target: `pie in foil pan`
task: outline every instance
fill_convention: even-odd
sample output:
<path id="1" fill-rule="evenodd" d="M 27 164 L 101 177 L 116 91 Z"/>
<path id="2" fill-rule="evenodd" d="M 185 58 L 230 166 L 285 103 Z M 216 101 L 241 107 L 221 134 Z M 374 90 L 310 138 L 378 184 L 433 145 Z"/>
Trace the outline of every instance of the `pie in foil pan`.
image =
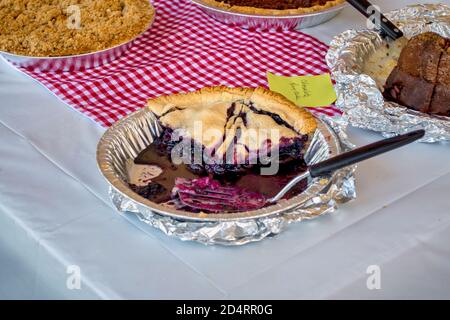
<path id="1" fill-rule="evenodd" d="M 215 1 L 195 0 L 190 0 L 195 4 L 199 6 L 204 12 L 214 19 L 220 22 L 234 27 L 238 27 L 246 29 L 254 29 L 262 31 L 273 30 L 281 30 L 302 29 L 311 27 L 322 24 L 338 15 L 347 5 L 345 2 L 335 0 L 336 4 L 332 6 L 328 6 L 322 10 L 298 13 L 287 12 L 284 14 L 270 15 L 256 12 L 240 12 L 227 9 L 210 3 Z"/>
<path id="2" fill-rule="evenodd" d="M 344 168 L 327 177 L 311 179 L 305 191 L 288 200 L 284 200 L 265 208 L 248 212 L 208 214 L 183 211 L 158 204 L 140 196 L 130 188 L 127 179 L 127 163 L 150 145 L 162 133 L 159 121 L 149 109 L 145 108 L 135 112 L 119 121 L 106 131 L 98 144 L 97 157 L 98 167 L 110 185 L 110 197 L 114 205 L 120 212 L 136 214 L 141 221 L 162 231 L 166 234 L 184 240 L 196 241 L 205 244 L 240 245 L 260 240 L 280 233 L 292 222 L 314 218 L 334 211 L 340 203 L 344 203 L 356 197 L 353 174 L 355 166 Z M 329 158 L 353 148 L 341 126 L 329 118 L 317 119 L 318 125 L 305 154 L 306 164 L 313 164 Z"/>
<path id="3" fill-rule="evenodd" d="M 129 51 L 135 42 L 149 30 L 150 30 L 155 20 L 156 12 L 151 2 L 148 8 L 148 14 L 149 18 L 144 29 L 140 32 L 122 43 L 96 51 L 83 53 L 65 55 L 39 56 L 35 56 L 28 54 L 22 54 L 6 51 L 0 51 L 0 58 L 2 57 L 17 67 L 22 67 L 34 72 L 64 72 L 83 71 L 87 69 L 94 68 L 110 63 L 119 58 Z M 117 34 L 117 29 L 110 32 Z"/>
<path id="4" fill-rule="evenodd" d="M 344 112 L 343 119 L 353 126 L 380 132 L 387 137 L 405 133 L 413 130 L 422 128 L 426 130 L 426 135 L 420 141 L 429 143 L 450 141 L 450 117 L 431 115 L 410 109 L 393 102 L 386 101 L 383 96 L 382 87 L 388 76 L 390 71 L 394 68 L 403 44 L 405 40 L 389 44 L 374 30 L 349 30 L 335 37 L 331 44 L 326 59 L 336 84 L 338 98 L 336 105 Z M 450 38 L 450 7 L 443 4 L 422 4 L 407 7 L 387 13 L 386 17 L 396 24 L 404 33 L 406 38 L 410 38 L 419 34 L 427 32 L 434 32 L 446 38 Z M 371 68 L 378 57 L 381 70 L 377 72 L 376 68 Z M 382 51 L 389 47 L 389 59 Z"/>

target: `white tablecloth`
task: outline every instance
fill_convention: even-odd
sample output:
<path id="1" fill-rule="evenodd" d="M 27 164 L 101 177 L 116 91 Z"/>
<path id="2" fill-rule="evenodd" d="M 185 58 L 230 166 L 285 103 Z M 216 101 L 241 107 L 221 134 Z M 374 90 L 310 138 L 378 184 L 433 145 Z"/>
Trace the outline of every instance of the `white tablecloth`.
<path id="1" fill-rule="evenodd" d="M 241 247 L 208 247 L 194 243 L 186 243 L 168 237 L 128 216 L 119 215 L 113 208 L 107 195 L 107 185 L 97 170 L 95 158 L 96 145 L 104 130 L 93 122 L 64 105 L 42 87 L 3 62 L 0 64 L 0 298 L 273 298 L 450 298 L 450 145 L 416 144 L 362 163 L 356 172 L 358 199 L 345 205 L 335 213 L 307 222 L 292 225 L 287 231 L 273 239 Z M 305 31 L 328 43 L 334 35 L 351 27 L 363 27 L 364 19 L 349 8 L 331 22 Z M 361 145 L 379 139 L 380 135 L 363 130 L 349 129 L 352 142 Z M 81 271 L 81 288 L 73 290 L 67 288 L 67 266 L 78 265 Z M 372 265 L 380 266 L 381 290 L 367 289 L 367 268 Z M 385 12 L 417 1 L 377 1 Z"/>

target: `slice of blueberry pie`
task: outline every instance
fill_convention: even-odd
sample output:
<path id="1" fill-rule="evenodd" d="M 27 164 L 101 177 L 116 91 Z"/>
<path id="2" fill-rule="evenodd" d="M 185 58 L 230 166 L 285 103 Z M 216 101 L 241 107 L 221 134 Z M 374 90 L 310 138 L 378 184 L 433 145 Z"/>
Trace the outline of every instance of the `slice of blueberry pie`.
<path id="1" fill-rule="evenodd" d="M 151 199 L 159 199 L 160 203 L 174 203 L 178 209 L 201 212 L 244 211 L 264 203 L 263 198 L 275 195 L 290 179 L 306 169 L 306 165 L 303 158 L 306 147 L 317 127 L 315 118 L 306 110 L 295 105 L 279 94 L 264 89 L 214 87 L 202 89 L 196 92 L 161 97 L 148 101 L 148 107 L 158 120 L 161 127 L 161 135 L 134 160 L 135 165 L 147 165 L 161 168 L 161 173 L 149 182 L 154 187 L 150 188 L 165 195 L 151 195 Z M 207 200 L 219 195 L 221 203 L 214 202 L 210 207 Z M 203 194 L 201 201 L 194 201 L 191 197 L 195 192 Z M 239 207 L 234 206 L 238 199 L 248 199 L 248 206 L 240 202 Z M 289 198 L 301 191 L 302 185 L 290 193 Z M 145 188 L 145 197 L 149 198 L 149 188 Z"/>

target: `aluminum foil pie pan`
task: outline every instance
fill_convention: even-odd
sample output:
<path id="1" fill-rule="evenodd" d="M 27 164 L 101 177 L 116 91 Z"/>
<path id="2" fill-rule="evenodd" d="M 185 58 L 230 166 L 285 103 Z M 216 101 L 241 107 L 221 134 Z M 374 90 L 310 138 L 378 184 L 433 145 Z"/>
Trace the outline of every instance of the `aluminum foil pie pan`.
<path id="1" fill-rule="evenodd" d="M 239 27 L 246 29 L 255 29 L 263 31 L 268 30 L 280 30 L 303 29 L 321 24 L 337 16 L 347 5 L 346 2 L 321 11 L 305 14 L 278 16 L 257 15 L 234 12 L 212 6 L 205 3 L 201 0 L 190 0 L 195 4 L 199 6 L 204 12 L 216 20 L 229 25 Z"/>
<path id="2" fill-rule="evenodd" d="M 54 57 L 35 57 L 15 54 L 3 51 L 0 51 L 0 55 L 4 57 L 8 61 L 12 63 L 17 67 L 23 67 L 31 71 L 44 72 L 82 71 L 88 69 L 98 67 L 102 65 L 110 63 L 120 57 L 131 48 L 134 42 L 152 27 L 155 18 L 156 10 L 147 28 L 137 36 L 126 42 L 107 49 L 84 54 Z"/>
<path id="3" fill-rule="evenodd" d="M 283 200 L 272 206 L 258 210 L 246 212 L 215 214 L 200 214 L 177 210 L 154 203 L 138 195 L 129 188 L 127 181 L 126 163 L 128 159 L 133 159 L 153 141 L 155 137 L 160 136 L 161 129 L 157 119 L 150 111 L 144 108 L 135 112 L 119 121 L 107 130 L 99 142 L 97 152 L 97 162 L 100 170 L 110 185 L 110 197 L 115 207 L 121 212 L 128 212 L 136 214 L 142 221 L 159 229 L 168 235 L 176 237 L 182 240 L 192 240 L 207 244 L 240 245 L 280 233 L 289 223 L 306 219 L 310 219 L 335 210 L 338 203 L 343 203 L 355 198 L 353 174 L 355 167 L 346 168 L 338 171 L 329 177 L 310 181 L 308 188 L 304 192 L 289 200 Z M 342 128 L 331 120 L 318 120 L 318 128 L 311 142 L 305 155 L 307 163 L 316 163 L 352 148 Z"/>
<path id="4" fill-rule="evenodd" d="M 420 142 L 450 142 L 450 117 L 430 115 L 409 109 L 393 102 L 385 101 L 381 92 L 373 78 L 363 72 L 364 67 L 370 55 L 387 43 L 375 30 L 365 30 L 349 30 L 335 37 L 331 44 L 326 59 L 336 84 L 338 98 L 336 105 L 344 112 L 343 119 L 353 126 L 380 132 L 387 137 L 405 133 L 413 130 L 422 128 L 426 130 L 426 134 Z M 424 4 L 420 5 L 414 5 L 387 13 L 386 16 L 401 28 L 407 38 L 429 31 L 435 32 L 445 37 L 450 37 L 450 7 L 443 4 Z"/>

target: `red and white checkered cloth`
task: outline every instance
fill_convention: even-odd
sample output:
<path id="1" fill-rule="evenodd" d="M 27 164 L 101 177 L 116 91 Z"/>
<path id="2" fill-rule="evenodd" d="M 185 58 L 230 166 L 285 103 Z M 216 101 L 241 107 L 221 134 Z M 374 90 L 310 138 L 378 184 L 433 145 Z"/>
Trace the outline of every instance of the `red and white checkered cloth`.
<path id="1" fill-rule="evenodd" d="M 224 85 L 234 87 L 238 86 L 247 87 L 267 86 L 266 71 L 282 75 L 316 75 L 329 72 L 324 59 L 327 50 L 327 46 L 311 36 L 297 31 L 261 32 L 245 30 L 219 23 L 208 16 L 198 7 L 187 0 L 153 0 L 156 10 L 156 19 L 152 28 L 136 41 L 131 50 L 113 63 L 96 68 L 78 72 L 45 73 L 22 70 L 45 86 L 67 104 L 104 126 L 108 126 L 127 114 L 144 106 L 147 99 L 161 95 L 191 91 L 207 86 Z M 311 108 L 312 112 L 334 116 L 340 113 L 336 108 Z"/>

